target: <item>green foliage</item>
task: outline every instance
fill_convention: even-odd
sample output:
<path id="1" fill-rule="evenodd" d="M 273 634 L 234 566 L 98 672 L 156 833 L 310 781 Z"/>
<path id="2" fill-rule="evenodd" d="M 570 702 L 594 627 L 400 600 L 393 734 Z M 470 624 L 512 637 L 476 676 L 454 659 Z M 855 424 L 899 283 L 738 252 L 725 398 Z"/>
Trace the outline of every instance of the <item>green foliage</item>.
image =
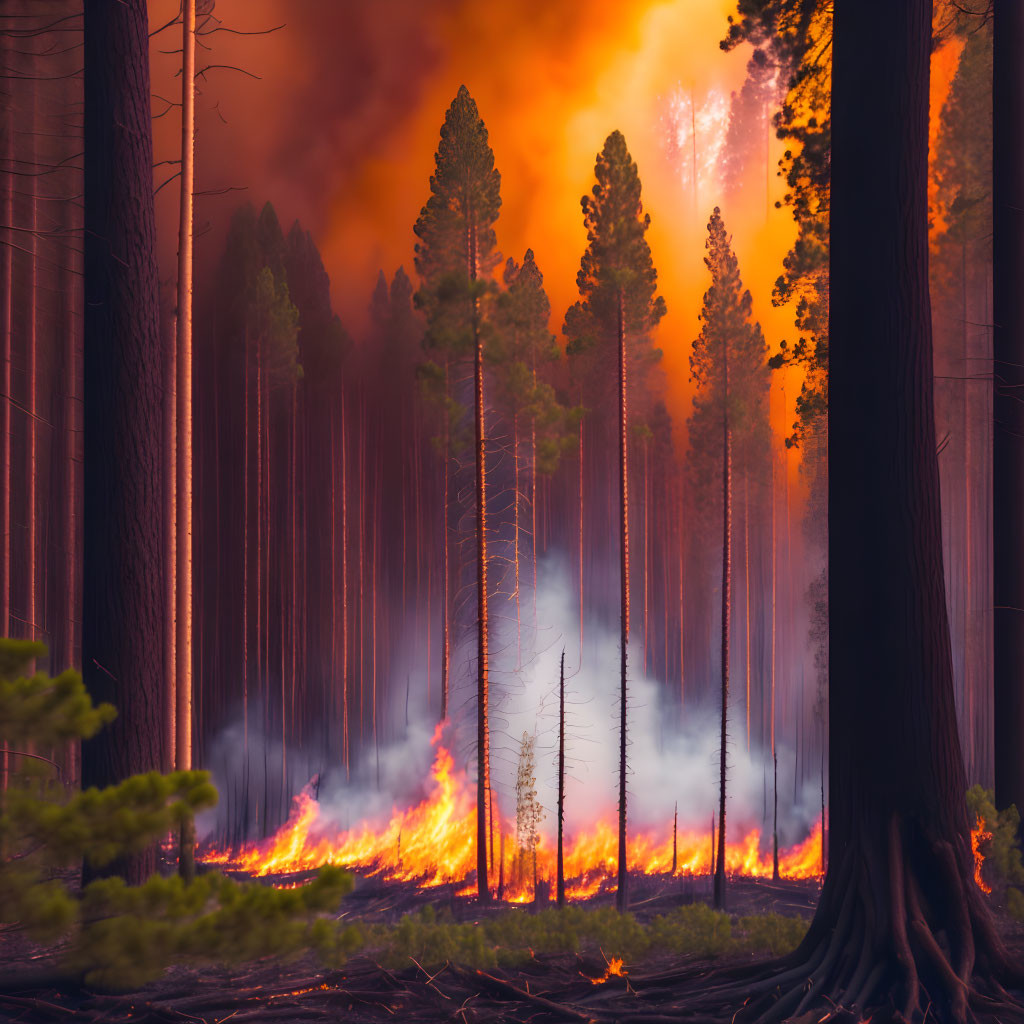
<path id="1" fill-rule="evenodd" d="M 64 966 L 70 975 L 107 988 L 131 989 L 147 982 L 173 961 L 236 961 L 313 949 L 329 962 L 338 962 L 362 941 L 359 931 L 324 918 L 351 887 L 353 879 L 338 868 L 324 868 L 310 885 L 284 891 L 209 874 L 187 883 L 178 877 L 153 877 L 140 886 L 128 886 L 121 877 L 100 878 L 79 891 L 74 881 L 83 859 L 100 868 L 163 839 L 199 810 L 214 805 L 217 795 L 205 771 L 137 774 L 114 786 L 71 793 L 62 778 L 55 749 L 68 741 L 91 736 L 116 713 L 110 705 L 93 706 L 77 672 L 66 672 L 54 679 L 28 671 L 33 661 L 46 656 L 43 646 L 0 639 L 0 745 L 12 758 L 6 787 L 0 797 L 0 924 L 21 929 L 38 940 L 66 939 Z"/>
<path id="2" fill-rule="evenodd" d="M 416 235 L 415 264 L 423 285 L 416 295 L 416 305 L 425 312 L 427 321 L 426 348 L 441 353 L 442 362 L 471 355 L 476 339 L 477 302 L 491 290 L 480 278 L 485 278 L 500 260 L 493 226 L 500 212 L 500 178 L 488 140 L 488 133 L 475 102 L 463 84 L 446 113 L 435 158 L 435 171 L 430 180 L 430 195 L 413 229 Z"/>
<path id="3" fill-rule="evenodd" d="M 507 416 L 518 421 L 520 431 L 529 430 L 536 446 L 534 472 L 548 475 L 554 471 L 562 455 L 572 444 L 580 412 L 566 407 L 560 402 L 553 386 L 545 378 L 558 362 L 561 353 L 549 328 L 550 304 L 543 286 L 543 276 L 536 264 L 532 250 L 528 248 L 521 265 L 511 258 L 507 260 L 503 277 L 506 288 L 497 299 L 495 311 L 495 332 L 488 351 L 488 359 L 495 374 L 498 405 Z"/>
<path id="4" fill-rule="evenodd" d="M 801 918 L 790 917 L 773 913 L 743 917 L 738 920 L 739 942 L 740 948 L 748 952 L 767 952 L 773 955 L 784 955 L 796 949 L 803 940 L 807 930 L 807 922 Z"/>
<path id="5" fill-rule="evenodd" d="M 166 878 L 154 876 L 141 886 L 127 886 L 120 877 L 97 881 L 87 886 L 82 899 L 82 927 L 66 962 L 89 983 L 103 987 L 135 988 L 158 976 L 165 966 L 176 961 L 240 962 L 264 956 L 284 956 L 311 949 L 330 962 L 336 962 L 359 944 L 358 932 L 350 928 L 340 928 L 320 915 L 333 909 L 352 884 L 351 876 L 336 868 L 325 868 L 310 885 L 281 890 L 253 883 L 241 883 L 210 873 L 187 883 L 177 876 Z"/>
<path id="6" fill-rule="evenodd" d="M 657 295 L 657 274 L 646 237 L 651 217 L 643 211 L 638 167 L 629 154 L 623 134 L 615 130 L 607 139 L 595 165 L 596 184 L 581 201 L 588 242 L 577 277 L 580 299 L 567 311 L 562 329 L 568 341 L 567 350 L 576 380 L 588 396 L 588 404 L 599 406 L 606 397 L 617 392 L 618 339 L 620 306 L 627 345 L 628 372 L 633 394 L 640 397 L 633 410 L 637 413 L 649 404 L 643 389 L 662 353 L 651 344 L 651 334 L 667 311 L 663 296 Z"/>
<path id="7" fill-rule="evenodd" d="M 769 457 L 769 371 L 766 364 L 767 348 L 759 325 L 751 320 L 752 298 L 740 279 L 738 262 L 720 212 L 716 206 L 708 224 L 705 263 L 711 274 L 711 284 L 705 294 L 700 319 L 703 325 L 699 337 L 693 342 L 690 360 L 691 378 L 698 385 L 689 422 L 690 454 L 688 463 L 698 507 L 707 515 L 718 514 L 724 454 L 723 417 L 728 419 L 735 471 L 756 476 Z"/>
<path id="8" fill-rule="evenodd" d="M 984 855 L 983 877 L 993 885 L 1006 889 L 1006 905 L 1010 914 L 1024 921 L 1024 862 L 1018 838 L 1020 814 L 1014 805 L 1000 811 L 995 808 L 993 792 L 977 784 L 967 791 L 969 822 L 973 829 L 980 820 L 984 831 L 991 834 L 991 838 L 980 843 L 980 852 Z"/>
<path id="9" fill-rule="evenodd" d="M 774 120 L 777 137 L 789 143 L 779 167 L 788 187 L 781 204 L 791 208 L 797 227 L 797 239 L 783 262 L 783 271 L 776 283 L 773 300 L 776 305 L 795 303 L 795 325 L 800 333 L 794 345 L 783 341 L 770 363 L 773 368 L 799 364 L 806 372 L 796 404 L 797 419 L 787 445 L 800 445 L 823 424 L 828 398 L 828 303 L 831 68 L 832 4 L 819 0 L 737 0 L 738 19 L 729 18 L 730 26 L 722 47 L 729 50 L 744 41 L 765 49 L 769 64 L 779 69 L 788 86 L 785 99 Z"/>
<path id="10" fill-rule="evenodd" d="M 526 961 L 536 953 L 597 952 L 632 963 L 657 952 L 713 957 L 732 952 L 769 952 L 777 955 L 792 950 L 802 939 L 808 925 L 803 920 L 772 915 L 741 918 L 734 924 L 728 915 L 701 904 L 679 907 L 642 925 L 632 913 L 620 914 L 613 908 L 552 907 L 533 914 L 518 909 L 474 923 L 453 922 L 448 915 L 439 917 L 429 905 L 418 913 L 404 916 L 396 927 L 367 926 L 364 933 L 365 948 L 390 966 L 403 966 L 412 957 L 425 966 L 438 966 L 448 960 L 475 967 L 511 966 Z"/>
<path id="11" fill-rule="evenodd" d="M 422 285 L 415 295 L 415 305 L 427 319 L 423 343 L 428 358 L 419 375 L 422 392 L 442 413 L 442 443 L 449 454 L 464 447 L 471 436 L 463 422 L 467 410 L 454 398 L 450 370 L 452 363 L 474 358 L 478 341 L 488 354 L 495 332 L 492 322 L 496 286 L 490 276 L 500 260 L 493 226 L 500 213 L 500 178 L 488 140 L 488 131 L 467 88 L 462 85 L 446 114 L 435 159 L 435 171 L 430 180 L 430 195 L 413 229 L 416 235 L 415 264 Z"/>

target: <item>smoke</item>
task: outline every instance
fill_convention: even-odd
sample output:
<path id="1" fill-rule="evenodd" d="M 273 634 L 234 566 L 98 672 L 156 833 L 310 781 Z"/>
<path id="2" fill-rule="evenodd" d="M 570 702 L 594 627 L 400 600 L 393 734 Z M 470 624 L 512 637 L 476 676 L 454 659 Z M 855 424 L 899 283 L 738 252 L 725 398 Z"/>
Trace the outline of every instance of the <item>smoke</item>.
<path id="1" fill-rule="evenodd" d="M 493 784 L 504 819 L 514 821 L 517 760 L 522 733 L 536 736 L 537 792 L 546 815 L 540 829 L 551 838 L 556 828 L 559 660 L 566 651 L 566 773 L 565 822 L 568 836 L 615 816 L 618 796 L 619 634 L 592 620 L 584 624 L 584 659 L 580 665 L 578 599 L 569 569 L 554 555 L 540 562 L 536 602 L 538 630 L 532 631 L 533 591 L 524 586 L 520 595 L 521 617 L 531 620 L 519 648 L 514 614 L 503 614 L 499 602 L 493 624 L 491 744 Z M 291 795 L 309 784 L 320 803 L 320 821 L 325 831 L 345 831 L 363 823 L 382 830 L 396 809 L 410 808 L 431 794 L 434 727 L 426 697 L 425 676 L 408 669 L 409 713 L 390 708 L 391 727 L 400 738 L 368 749 L 347 780 L 341 765 L 325 764 L 315 744 L 289 749 L 283 761 L 280 739 L 266 737 L 236 721 L 216 740 L 209 763 L 221 795 L 221 807 L 199 819 L 200 836 L 251 840 L 261 833 L 258 806 L 267 777 L 277 781 L 285 771 Z M 668 829 L 677 803 L 681 829 L 710 831 L 711 815 L 717 814 L 720 719 L 716 708 L 687 704 L 681 709 L 666 683 L 642 672 L 642 653 L 634 635 L 630 648 L 628 680 L 628 808 L 630 829 Z M 754 747 L 748 752 L 742 734 L 743 704 L 737 693 L 730 704 L 727 823 L 733 835 L 758 827 L 770 837 L 773 778 L 769 752 Z M 456 648 L 452 717 L 441 737 L 471 787 L 475 786 L 476 668 L 468 635 Z M 816 782 L 794 786 L 794 752 L 779 744 L 779 837 L 781 846 L 803 840 L 820 814 L 820 795 Z"/>

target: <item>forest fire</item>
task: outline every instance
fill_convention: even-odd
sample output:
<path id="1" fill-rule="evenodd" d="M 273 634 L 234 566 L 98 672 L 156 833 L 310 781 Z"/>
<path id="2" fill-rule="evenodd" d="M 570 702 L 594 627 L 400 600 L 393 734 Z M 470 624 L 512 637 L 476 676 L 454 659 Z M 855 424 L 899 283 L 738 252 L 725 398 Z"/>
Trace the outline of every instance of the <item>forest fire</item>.
<path id="1" fill-rule="evenodd" d="M 341 832 L 323 818 L 321 807 L 308 786 L 294 800 L 288 820 L 272 837 L 234 850 L 211 848 L 203 854 L 204 861 L 261 877 L 301 872 L 330 864 L 397 881 L 413 881 L 423 887 L 466 881 L 475 869 L 475 785 L 456 767 L 451 753 L 441 742 L 441 726 L 435 732 L 431 792 L 418 804 L 406 810 L 395 809 L 386 826 L 379 828 L 366 821 Z M 567 841 L 564 857 L 567 899 L 586 900 L 608 886 L 613 890 L 617 861 L 617 834 L 614 819 L 609 815 Z M 496 818 L 493 839 L 495 857 L 504 859 L 504 866 L 492 865 L 493 886 L 501 875 L 505 881 L 505 898 L 515 903 L 532 899 L 534 870 L 532 854 L 516 855 L 515 822 Z M 672 873 L 673 839 L 670 824 L 663 833 L 637 829 L 629 837 L 630 869 L 650 875 Z M 772 877 L 772 849 L 762 850 L 760 829 L 752 828 L 726 848 L 727 872 L 752 877 Z M 779 852 L 779 875 L 792 879 L 817 878 L 821 873 L 821 821 L 800 844 Z M 675 876 L 692 876 L 710 873 L 711 843 L 708 833 L 680 829 L 676 838 Z M 550 837 L 540 834 L 536 851 L 536 878 L 554 880 L 556 851 Z M 476 895 L 475 882 L 459 888 L 459 895 Z"/>

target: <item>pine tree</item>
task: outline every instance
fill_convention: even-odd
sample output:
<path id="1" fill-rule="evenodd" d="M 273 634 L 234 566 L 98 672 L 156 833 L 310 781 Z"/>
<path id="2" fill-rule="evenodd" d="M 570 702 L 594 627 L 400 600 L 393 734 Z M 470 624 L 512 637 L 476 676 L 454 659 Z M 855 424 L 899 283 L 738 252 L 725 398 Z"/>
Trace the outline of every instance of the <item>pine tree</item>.
<path id="1" fill-rule="evenodd" d="M 714 895 L 716 907 L 723 908 L 725 897 L 727 715 L 728 711 L 731 596 L 732 470 L 734 442 L 744 448 L 765 434 L 767 425 L 768 368 L 766 346 L 759 325 L 750 321 L 752 302 L 750 292 L 743 289 L 738 264 L 720 212 L 716 206 L 708 225 L 705 263 L 712 276 L 712 284 L 705 294 L 700 318 L 703 326 L 690 358 L 691 374 L 698 390 L 689 424 L 691 451 L 719 454 L 721 470 L 723 556 L 722 570 L 720 789 Z"/>
<path id="2" fill-rule="evenodd" d="M 499 260 L 493 226 L 500 212 L 500 173 L 496 170 L 486 127 L 468 90 L 463 84 L 445 116 L 430 185 L 431 194 L 416 223 L 416 267 L 423 283 L 416 300 L 428 319 L 425 346 L 434 363 L 445 367 L 470 357 L 473 364 L 477 601 L 477 882 L 480 903 L 490 902 L 487 872 L 487 813 L 490 785 L 488 701 L 489 697 L 489 641 L 486 473 L 487 465 L 484 380 L 484 349 L 487 332 L 484 304 L 492 289 L 488 278 Z"/>
<path id="3" fill-rule="evenodd" d="M 521 265 L 511 258 L 506 261 L 503 277 L 506 288 L 496 301 L 494 342 L 489 348 L 489 360 L 494 370 L 496 407 L 511 423 L 513 475 L 513 592 L 516 603 L 517 642 L 517 665 L 521 654 L 520 550 L 523 477 L 521 451 L 524 432 L 528 432 L 529 453 L 527 470 L 529 478 L 532 556 L 531 586 L 536 591 L 537 575 L 537 482 L 539 474 L 549 475 L 554 471 L 562 453 L 573 440 L 573 413 L 561 404 L 548 378 L 561 355 L 549 328 L 550 304 L 543 286 L 543 276 L 536 264 L 532 250 L 528 249 Z"/>
<path id="4" fill-rule="evenodd" d="M 563 328 L 572 354 L 590 356 L 591 365 L 610 366 L 614 357 L 618 367 L 619 517 L 620 547 L 620 741 L 618 835 L 618 885 L 616 903 L 621 912 L 628 907 L 626 837 L 627 808 L 626 787 L 627 665 L 629 633 L 629 489 L 628 484 L 629 400 L 631 369 L 636 367 L 643 371 L 660 358 L 660 352 L 652 347 L 649 336 L 665 313 L 664 298 L 656 295 L 657 275 L 645 235 L 651 221 L 641 205 L 641 186 L 637 166 L 628 153 L 624 136 L 616 130 L 607 139 L 595 165 L 596 183 L 591 193 L 580 200 L 589 242 L 576 277 L 581 299 L 568 310 Z"/>

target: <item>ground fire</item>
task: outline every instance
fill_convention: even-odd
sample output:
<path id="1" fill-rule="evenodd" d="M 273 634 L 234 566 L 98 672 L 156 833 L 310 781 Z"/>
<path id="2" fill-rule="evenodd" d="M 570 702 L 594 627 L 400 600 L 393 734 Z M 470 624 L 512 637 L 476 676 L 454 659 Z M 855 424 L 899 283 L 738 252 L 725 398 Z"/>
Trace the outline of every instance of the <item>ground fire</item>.
<path id="1" fill-rule="evenodd" d="M 475 795 L 472 782 L 456 767 L 451 753 L 441 742 L 441 729 L 435 731 L 431 792 L 422 802 L 406 810 L 395 809 L 385 826 L 363 822 L 343 831 L 326 818 L 309 785 L 295 798 L 287 822 L 269 839 L 246 844 L 236 851 L 211 846 L 202 857 L 208 863 L 262 877 L 293 874 L 332 864 L 391 880 L 414 881 L 424 887 L 467 882 L 475 869 Z M 567 899 L 582 900 L 613 886 L 617 868 L 617 832 L 612 813 L 567 840 L 564 853 Z M 671 873 L 673 856 L 672 820 L 660 831 L 639 828 L 630 832 L 628 849 L 630 869 L 648 875 Z M 493 889 L 501 876 L 505 880 L 504 898 L 517 902 L 533 897 L 533 869 L 516 872 L 515 822 L 496 819 L 494 849 L 499 858 L 504 847 L 504 869 L 495 862 L 491 875 Z M 729 874 L 771 878 L 773 873 L 771 844 L 763 844 L 760 829 L 751 828 L 727 844 L 726 861 Z M 778 853 L 781 878 L 810 879 L 821 875 L 821 822 L 817 821 L 803 841 Z M 708 832 L 680 828 L 676 840 L 676 876 L 708 875 L 711 868 L 711 844 Z M 556 849 L 551 839 L 542 834 L 537 849 L 537 878 L 554 881 Z M 475 882 L 458 886 L 461 895 L 476 894 Z"/>

